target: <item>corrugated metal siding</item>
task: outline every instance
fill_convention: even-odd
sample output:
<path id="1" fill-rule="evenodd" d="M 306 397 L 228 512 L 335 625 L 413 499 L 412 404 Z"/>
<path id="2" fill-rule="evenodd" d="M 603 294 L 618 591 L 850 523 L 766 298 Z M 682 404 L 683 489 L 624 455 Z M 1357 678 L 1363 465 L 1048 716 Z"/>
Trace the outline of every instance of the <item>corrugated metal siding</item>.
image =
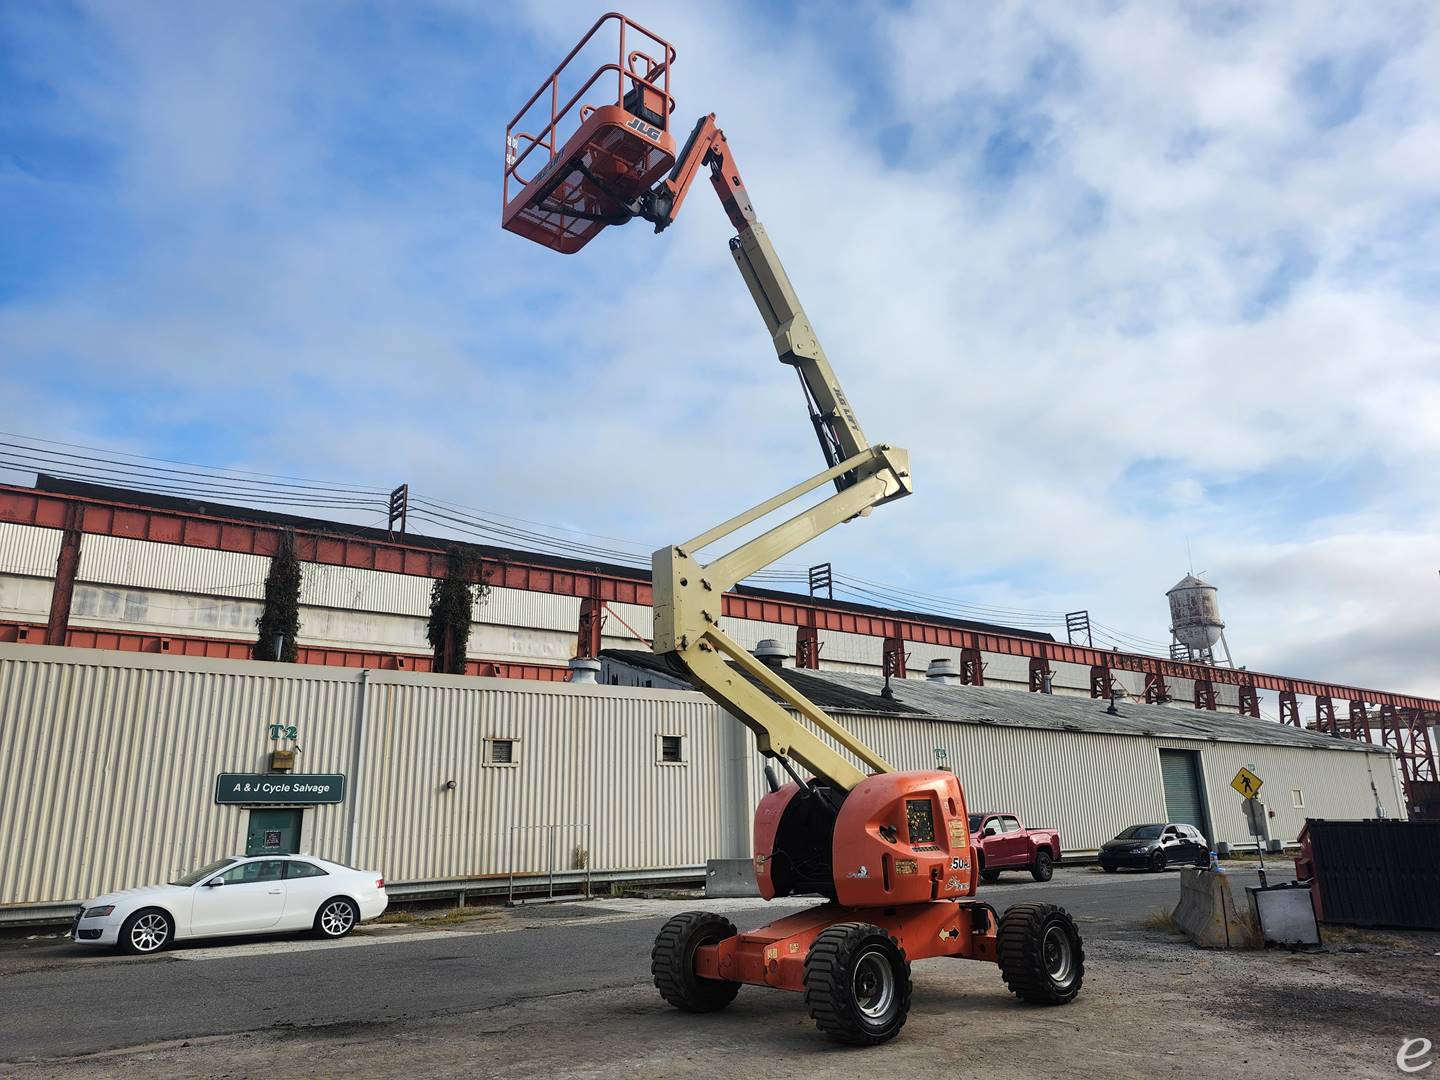
<path id="1" fill-rule="evenodd" d="M 1160 739 L 1157 745 L 1201 750 L 1201 767 L 1216 840 L 1225 840 L 1239 847 L 1251 843 L 1239 795 L 1229 784 L 1242 766 L 1251 767 L 1264 782 L 1260 798 L 1275 815 L 1270 821 L 1271 837 L 1293 843 L 1307 818 L 1368 818 L 1376 816 L 1376 797 L 1389 817 L 1404 818 L 1407 809 L 1394 777 L 1393 756 L 1347 750 L 1301 749 L 1226 742 L 1205 743 Z M 1292 806 L 1291 790 L 1300 789 L 1305 805 L 1302 809 Z"/>
<path id="2" fill-rule="evenodd" d="M 699 694 L 321 668 L 278 670 L 272 665 L 0 644 L 0 821 L 0 904 L 58 902 L 152 881 L 243 847 L 247 811 L 213 803 L 215 777 L 221 771 L 260 771 L 271 746 L 265 726 L 279 720 L 298 726 L 302 772 L 342 772 L 351 779 L 345 804 L 305 810 L 301 845 L 319 855 L 351 862 L 351 814 L 354 818 L 355 859 L 403 882 L 545 870 L 546 839 L 534 826 L 588 824 L 558 835 L 557 869 L 569 868 L 581 846 L 595 869 L 670 868 L 749 853 L 749 817 L 765 783 L 751 735 Z M 1216 838 L 1242 843 L 1246 832 L 1229 780 L 1242 764 L 1256 768 L 1276 816 L 1272 835 L 1292 841 L 1305 816 L 1364 817 L 1373 815 L 1372 777 L 1388 812 L 1404 814 L 1389 754 L 1048 730 L 936 718 L 857 715 L 842 721 L 899 769 L 934 768 L 938 746 L 965 786 L 971 808 L 1014 811 L 1033 825 L 1057 827 L 1067 852 L 1092 850 L 1127 824 L 1165 818 L 1158 748 L 1198 749 Z M 484 764 L 485 736 L 518 739 L 518 764 L 510 768 Z M 657 736 L 684 736 L 687 764 L 658 764 Z M 511 825 L 529 826 L 511 855 Z M 1292 787 L 1304 790 L 1305 809 L 1288 804 Z M 363 737 L 357 758 L 356 724 L 363 711 Z"/>
<path id="3" fill-rule="evenodd" d="M 53 578 L 55 571 L 62 535 L 59 530 L 7 523 L 0 523 L 0 572 L 47 577 Z"/>
<path id="4" fill-rule="evenodd" d="M 273 718 L 301 718 L 306 771 L 343 771 L 346 705 L 353 688 L 340 681 L 186 670 L 163 664 L 85 662 L 108 654 L 19 646 L 0 647 L 0 722 L 7 752 L 0 764 L 0 867 L 0 903 L 77 899 L 100 890 L 158 881 L 226 851 L 243 850 L 245 814 L 213 804 L 213 785 L 218 772 L 259 770 L 269 745 L 263 727 Z M 332 851 L 341 810 L 325 806 L 306 813 L 304 844 Z"/>

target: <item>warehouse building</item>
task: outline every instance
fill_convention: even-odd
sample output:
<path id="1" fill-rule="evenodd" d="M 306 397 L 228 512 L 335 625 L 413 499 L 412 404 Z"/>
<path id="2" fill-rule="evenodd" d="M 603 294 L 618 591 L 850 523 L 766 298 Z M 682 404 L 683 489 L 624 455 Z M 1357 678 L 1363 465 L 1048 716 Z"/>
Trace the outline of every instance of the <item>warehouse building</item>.
<path id="1" fill-rule="evenodd" d="M 140 527 L 80 536 L 67 635 L 49 643 L 248 659 L 270 559 L 242 551 L 146 539 Z M 431 581 L 427 577 L 344 565 L 306 562 L 302 579 L 299 644 L 303 663 L 430 670 L 430 647 L 425 639 Z M 999 641 L 1051 643 L 1053 635 L 1023 628 L 744 586 L 736 592 L 754 600 L 758 616 L 729 619 L 728 632 L 749 649 L 765 639 L 776 639 L 794 656 L 801 627 L 764 617 L 765 605 L 803 602 L 834 616 L 815 631 L 817 662 L 821 669 L 879 674 L 885 663 L 886 638 L 875 630 L 852 632 L 839 626 L 882 627 L 891 621 L 973 632 L 993 644 L 975 651 L 976 676 L 987 685 L 1032 690 L 1034 668 L 1029 656 L 999 649 Z M 496 584 L 476 608 L 468 652 L 471 672 L 558 681 L 566 679 L 582 621 L 583 597 Z M 0 518 L 0 641 L 44 641 L 64 531 Z M 281 529 L 314 530 L 328 537 L 382 542 L 393 538 L 384 530 L 251 508 L 39 476 L 34 492 L 77 497 L 97 506 L 149 508 L 175 513 L 186 529 L 232 521 Z M 648 570 L 516 549 L 474 545 L 472 549 L 502 562 L 543 568 L 548 573 L 631 578 L 648 589 Z M 604 609 L 598 643 L 606 649 L 643 647 L 653 634 L 649 603 L 609 600 Z M 1046 668 L 1053 694 L 1089 697 L 1095 685 L 1092 665 L 1051 658 Z M 922 679 L 930 662 L 955 650 L 915 636 L 904 640 L 901 650 L 906 677 Z M 1118 663 L 1105 677 L 1131 696 L 1145 696 L 1145 676 Z M 1239 711 L 1239 688 L 1217 676 L 1211 703 L 1219 711 Z M 1165 688 L 1176 707 L 1194 708 L 1195 681 L 1173 675 Z M 405 543 L 443 551 L 452 540 L 410 534 Z M 26 504 L 27 489 L 7 489 L 0 497 Z"/>
<path id="2" fill-rule="evenodd" d="M 694 690 L 622 685 L 583 685 L 0 644 L 0 723 L 7 752 L 0 768 L 0 921 L 64 914 L 88 894 L 162 880 L 228 852 L 301 850 L 382 872 L 397 895 L 429 890 L 505 892 L 512 873 L 521 881 L 698 880 L 708 859 L 749 857 L 751 815 L 765 785 L 751 733 Z M 1058 828 L 1068 857 L 1084 855 L 1129 823 L 1202 815 L 1211 839 L 1246 841 L 1238 797 L 1227 785 L 1242 764 L 1264 778 L 1275 838 L 1293 841 L 1306 817 L 1356 818 L 1405 814 L 1392 753 L 1377 747 L 1245 718 L 1123 703 L 1111 714 L 1107 702 L 947 684 L 945 680 L 895 681 L 889 700 L 875 675 L 786 670 L 784 675 L 900 769 L 947 767 L 958 773 L 973 809 L 1013 811 L 1031 824 Z M 608 674 L 657 672 L 649 654 L 619 651 L 605 657 Z"/>

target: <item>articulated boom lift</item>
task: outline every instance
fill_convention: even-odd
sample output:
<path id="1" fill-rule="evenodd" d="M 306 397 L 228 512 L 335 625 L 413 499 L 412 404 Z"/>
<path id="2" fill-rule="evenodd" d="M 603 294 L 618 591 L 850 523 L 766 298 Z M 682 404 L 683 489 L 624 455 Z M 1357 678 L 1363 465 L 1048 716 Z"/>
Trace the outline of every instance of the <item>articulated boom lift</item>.
<path id="1" fill-rule="evenodd" d="M 661 232 L 674 221 L 695 179 L 705 168 L 735 230 L 730 249 L 783 362 L 798 372 L 826 469 L 681 545 L 653 554 L 654 650 L 753 731 L 761 754 L 782 764 L 792 781 L 782 786 L 768 764 L 769 791 L 756 809 L 754 841 L 756 879 L 764 898 L 816 893 L 828 902 L 745 934 L 721 916 L 698 911 L 675 917 L 660 931 L 651 958 L 656 985 L 669 1003 L 692 1013 L 724 1008 L 744 983 L 803 991 L 819 1028 L 840 1041 L 875 1045 L 895 1036 L 906 1021 L 911 993 L 909 960 L 940 955 L 998 962 L 1009 988 L 1030 1003 L 1059 1004 L 1073 1000 L 1083 980 L 1083 951 L 1076 925 L 1063 909 L 1043 904 L 1015 904 L 999 919 L 991 906 L 974 899 L 978 869 L 971 851 L 964 792 L 954 774 L 944 771 L 899 772 L 720 629 L 723 595 L 739 582 L 826 531 L 912 491 L 907 452 L 867 440 L 763 227 L 757 219 L 727 141 L 711 114 L 700 118 L 678 155 L 670 130 L 672 46 L 614 12 L 600 18 L 507 128 L 502 226 L 563 253 L 578 251 L 607 226 L 643 218 Z M 618 39 L 617 59 L 600 67 L 562 106 L 559 83 L 572 59 L 613 32 Z M 835 492 L 703 565 L 696 555 L 830 484 Z M 613 84 L 614 100 L 580 103 Z M 528 180 L 520 170 L 540 151 Z"/>

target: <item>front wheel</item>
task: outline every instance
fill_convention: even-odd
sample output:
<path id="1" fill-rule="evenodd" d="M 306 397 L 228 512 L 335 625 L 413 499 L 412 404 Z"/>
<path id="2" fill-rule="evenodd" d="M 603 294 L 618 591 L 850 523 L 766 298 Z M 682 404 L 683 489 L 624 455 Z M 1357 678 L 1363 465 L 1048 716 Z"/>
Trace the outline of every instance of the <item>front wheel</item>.
<path id="1" fill-rule="evenodd" d="M 317 936 L 328 939 L 339 939 L 350 933 L 359 920 L 359 912 L 353 902 L 344 897 L 336 897 L 328 900 L 318 909 L 313 925 Z"/>
<path id="2" fill-rule="evenodd" d="M 1152 855 L 1149 861 L 1149 869 L 1153 872 L 1163 872 L 1167 866 L 1167 859 L 1164 850 L 1156 850 Z"/>
<path id="3" fill-rule="evenodd" d="M 1001 917 L 997 940 L 999 967 L 1007 987 L 1027 1003 L 1045 1005 L 1065 1004 L 1074 999 L 1083 984 L 1084 956 L 1082 941 L 1076 924 L 1066 910 L 1053 904 L 1025 903 L 1013 905 Z"/>
<path id="4" fill-rule="evenodd" d="M 682 1011 L 700 1013 L 716 1011 L 727 1006 L 736 996 L 741 984 L 733 981 L 704 978 L 694 972 L 695 951 L 701 946 L 717 944 L 737 934 L 736 926 L 721 915 L 705 912 L 687 912 L 672 918 L 663 926 L 652 949 L 652 974 L 655 985 L 666 1002 Z"/>
<path id="5" fill-rule="evenodd" d="M 1042 849 L 1036 853 L 1035 859 L 1031 869 L 1032 878 L 1038 882 L 1045 882 L 1051 880 L 1053 873 L 1053 860 L 1049 852 Z"/>
<path id="6" fill-rule="evenodd" d="M 857 922 L 831 925 L 816 938 L 807 955 L 804 968 L 805 1000 L 819 1029 L 836 1041 L 859 1046 L 877 1045 L 896 1037 L 906 1021 L 911 1001 L 912 987 L 909 962 L 899 944 L 883 927 Z"/>
<path id="7" fill-rule="evenodd" d="M 1001 870 L 993 870 L 982 869 L 979 874 L 983 883 L 992 884 L 999 881 Z"/>
<path id="8" fill-rule="evenodd" d="M 173 942 L 174 934 L 174 925 L 168 913 L 154 908 L 138 911 L 123 922 L 117 943 L 122 952 L 133 955 L 147 955 L 160 952 Z"/>

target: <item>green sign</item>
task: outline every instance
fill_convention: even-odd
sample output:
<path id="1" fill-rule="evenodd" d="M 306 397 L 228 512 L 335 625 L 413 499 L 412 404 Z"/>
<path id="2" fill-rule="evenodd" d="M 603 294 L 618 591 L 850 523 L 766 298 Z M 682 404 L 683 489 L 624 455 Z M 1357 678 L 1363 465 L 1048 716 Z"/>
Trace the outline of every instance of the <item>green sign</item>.
<path id="1" fill-rule="evenodd" d="M 345 790 L 345 777 L 341 774 L 263 774 L 219 774 L 216 786 L 216 802 L 222 804 L 257 805 L 310 805 L 339 803 L 343 801 Z"/>

